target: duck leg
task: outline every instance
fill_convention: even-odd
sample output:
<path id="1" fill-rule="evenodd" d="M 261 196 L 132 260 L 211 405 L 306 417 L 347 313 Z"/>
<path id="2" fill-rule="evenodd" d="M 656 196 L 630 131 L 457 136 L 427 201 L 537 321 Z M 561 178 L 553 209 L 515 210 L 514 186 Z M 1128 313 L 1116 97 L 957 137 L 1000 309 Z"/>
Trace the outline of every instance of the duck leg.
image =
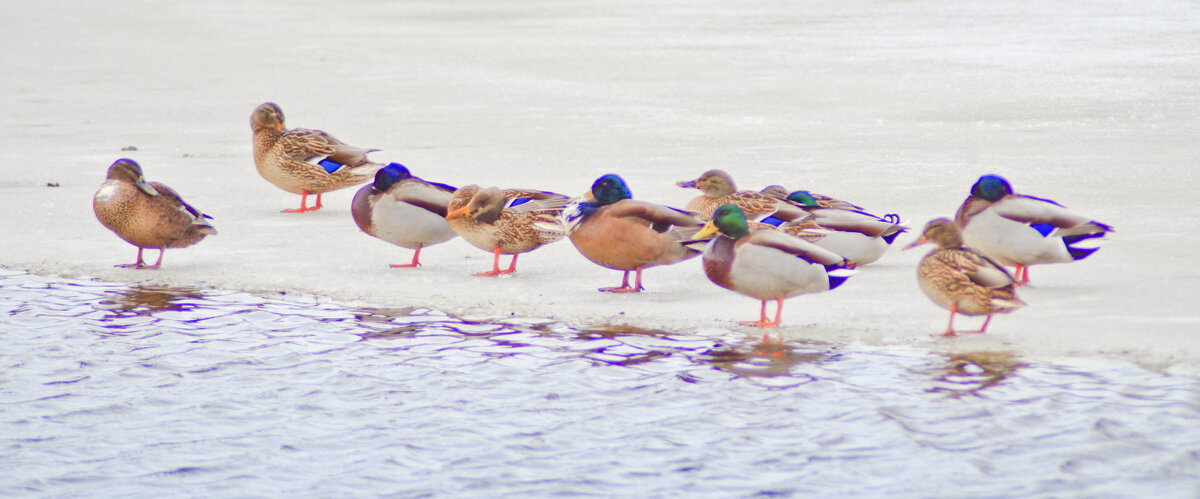
<path id="1" fill-rule="evenodd" d="M 1016 264 L 1014 272 L 1015 276 L 1019 281 L 1018 285 L 1024 285 L 1029 283 L 1028 266 L 1021 264 Z"/>
<path id="2" fill-rule="evenodd" d="M 955 316 L 957 312 L 957 304 L 952 304 L 949 309 L 950 313 L 949 323 L 945 332 L 938 334 L 934 334 L 931 336 L 952 337 L 957 336 L 957 333 L 953 329 L 953 321 Z"/>
<path id="3" fill-rule="evenodd" d="M 419 244 L 413 256 L 412 262 L 409 264 L 391 264 L 390 267 L 393 268 L 407 268 L 420 266 L 419 259 L 419 255 L 423 244 Z"/>
<path id="4" fill-rule="evenodd" d="M 602 292 L 630 292 L 631 288 L 629 286 L 629 275 L 630 271 L 626 270 L 623 274 L 622 284 L 618 287 L 606 287 L 597 289 Z"/>
<path id="5" fill-rule="evenodd" d="M 985 333 L 986 329 L 988 326 L 992 318 L 992 314 L 988 314 L 986 319 L 979 331 L 960 331 L 960 334 L 981 334 Z"/>
<path id="6" fill-rule="evenodd" d="M 629 270 L 624 272 L 622 283 L 620 287 L 608 287 L 598 289 L 603 292 L 628 293 L 638 292 L 644 289 L 641 284 L 642 269 L 640 267 L 633 270 L 636 271 L 636 277 L 634 286 L 630 288 L 629 281 Z"/>
<path id="7" fill-rule="evenodd" d="M 766 311 L 768 300 L 761 300 L 760 320 L 756 322 L 750 321 L 742 321 L 740 324 L 758 327 L 775 327 L 780 324 L 782 311 L 783 299 L 778 297 L 776 300 L 778 305 L 774 321 L 768 321 Z"/>
<path id="8" fill-rule="evenodd" d="M 321 194 L 317 194 L 316 205 L 310 208 L 307 205 L 307 199 L 309 191 L 303 189 L 302 194 L 301 207 L 296 209 L 285 209 L 280 211 L 284 213 L 299 213 L 309 211 L 316 211 L 322 207 L 320 199 Z"/>
<path id="9" fill-rule="evenodd" d="M 154 265 L 144 265 L 137 268 L 151 270 L 160 268 L 165 252 L 165 248 L 160 248 L 160 253 L 158 259 Z"/>
<path id="10" fill-rule="evenodd" d="M 499 261 L 501 253 L 501 249 L 498 247 L 493 250 L 494 256 L 493 267 L 493 271 L 473 274 L 476 276 L 494 276 L 502 274 L 510 274 L 515 272 L 517 259 L 520 254 L 514 254 L 508 269 L 504 270 L 500 270 L 499 265 Z"/>
<path id="11" fill-rule="evenodd" d="M 121 268 L 142 268 L 146 266 L 143 260 L 143 248 L 138 246 L 137 261 L 132 264 L 119 264 L 114 267 Z"/>

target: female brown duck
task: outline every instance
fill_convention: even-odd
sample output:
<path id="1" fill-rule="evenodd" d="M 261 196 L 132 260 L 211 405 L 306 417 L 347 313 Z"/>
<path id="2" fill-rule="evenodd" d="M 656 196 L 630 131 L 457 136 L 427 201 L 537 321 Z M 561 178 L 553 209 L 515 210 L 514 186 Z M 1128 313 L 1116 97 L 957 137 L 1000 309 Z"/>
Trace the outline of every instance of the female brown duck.
<path id="1" fill-rule="evenodd" d="M 109 167 L 106 180 L 94 195 L 93 205 L 96 216 L 102 224 L 124 240 L 138 247 L 137 261 L 132 264 L 122 264 L 117 267 L 144 269 L 156 269 L 160 267 L 166 248 L 182 248 L 196 243 L 208 235 L 215 235 L 216 231 L 208 221 L 209 217 L 183 201 L 175 191 L 162 183 L 145 181 L 140 166 L 132 159 L 119 159 Z M 154 265 L 146 265 L 143 259 L 144 248 L 160 249 L 159 258 Z"/>
<path id="2" fill-rule="evenodd" d="M 323 131 L 297 128 L 289 130 L 285 129 L 284 118 L 281 108 L 274 103 L 268 102 L 258 106 L 253 112 L 251 119 L 253 133 L 254 157 L 257 170 L 264 178 L 285 191 L 302 195 L 301 208 L 281 210 L 290 213 L 320 210 L 322 193 L 363 183 L 371 180 L 375 174 L 383 165 L 371 162 L 366 158 L 366 154 L 378 150 L 349 146 Z M 317 194 L 315 206 L 307 207 L 308 194 Z"/>
<path id="3" fill-rule="evenodd" d="M 559 226 L 558 217 L 569 200 L 565 195 L 542 191 L 517 189 L 480 188 L 476 185 L 470 185 L 457 189 L 449 203 L 446 218 L 455 232 L 470 244 L 494 254 L 493 271 L 474 274 L 478 276 L 491 276 L 514 273 L 518 254 L 531 251 L 544 245 L 561 239 L 566 235 L 560 230 L 554 230 Z M 500 270 L 499 265 L 500 254 L 509 254 L 513 257 L 507 270 Z"/>
<path id="4" fill-rule="evenodd" d="M 932 241 L 937 247 L 924 256 L 918 266 L 918 283 L 923 292 L 936 304 L 951 311 L 947 330 L 940 336 L 954 336 L 958 333 L 984 333 L 994 313 L 1011 311 L 1025 305 L 1016 296 L 1015 289 L 1017 282 L 1008 272 L 991 260 L 972 249 L 963 246 L 961 234 L 954 222 L 943 217 L 928 222 L 920 239 L 904 248 L 909 249 Z M 953 326 L 954 316 L 959 313 L 975 316 L 986 314 L 987 318 L 979 331 L 954 331 Z"/>

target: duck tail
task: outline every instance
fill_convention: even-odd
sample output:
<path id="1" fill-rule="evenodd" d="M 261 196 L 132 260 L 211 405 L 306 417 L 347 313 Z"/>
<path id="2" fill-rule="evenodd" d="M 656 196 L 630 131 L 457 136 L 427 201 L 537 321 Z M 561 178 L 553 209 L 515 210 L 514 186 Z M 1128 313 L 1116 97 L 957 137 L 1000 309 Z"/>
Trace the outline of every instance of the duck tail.
<path id="1" fill-rule="evenodd" d="M 846 263 L 844 264 L 837 264 L 825 265 L 826 270 L 829 283 L 829 289 L 832 290 L 838 287 L 856 273 L 853 264 Z"/>
<path id="2" fill-rule="evenodd" d="M 990 303 L 1000 311 L 1010 311 L 1027 305 L 1016 296 L 1014 289 L 1010 286 L 996 291 L 1001 291 L 991 298 Z"/>
<path id="3" fill-rule="evenodd" d="M 1073 260 L 1081 260 L 1096 252 L 1108 233 L 1113 231 L 1112 226 L 1093 221 L 1076 228 L 1071 229 L 1070 232 L 1061 236 L 1069 254 Z"/>

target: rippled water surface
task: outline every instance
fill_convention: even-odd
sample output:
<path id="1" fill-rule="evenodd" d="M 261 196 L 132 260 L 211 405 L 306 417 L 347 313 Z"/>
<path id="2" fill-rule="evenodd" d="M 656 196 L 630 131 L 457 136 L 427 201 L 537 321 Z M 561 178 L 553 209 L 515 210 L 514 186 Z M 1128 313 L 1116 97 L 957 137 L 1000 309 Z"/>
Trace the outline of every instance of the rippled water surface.
<path id="1" fill-rule="evenodd" d="M 545 320 L 464 320 L 423 308 L 361 309 L 313 298 L 264 298 L 239 292 L 150 287 L 44 278 L 0 269 L 0 495 L 338 495 L 380 493 L 407 496 L 577 495 L 676 496 L 810 495 L 927 496 L 1099 495 L 1192 497 L 1200 493 L 1200 388 L 1194 377 L 1162 375 L 1116 361 L 1065 360 L 1042 362 L 989 352 L 949 356 L 914 350 L 816 344 L 763 345 L 735 333 L 700 334 L 615 327 L 580 328 Z"/>

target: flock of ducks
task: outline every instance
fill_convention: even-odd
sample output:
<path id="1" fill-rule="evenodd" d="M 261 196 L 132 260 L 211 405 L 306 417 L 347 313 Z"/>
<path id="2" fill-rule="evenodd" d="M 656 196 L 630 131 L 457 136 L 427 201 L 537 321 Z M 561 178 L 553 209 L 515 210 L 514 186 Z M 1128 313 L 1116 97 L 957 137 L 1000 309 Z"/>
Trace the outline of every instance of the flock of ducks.
<path id="1" fill-rule="evenodd" d="M 256 107 L 251 116 L 255 165 L 261 176 L 282 189 L 302 196 L 300 207 L 283 212 L 320 210 L 322 193 L 368 182 L 353 197 L 351 212 L 357 227 L 371 236 L 414 251 L 411 262 L 392 267 L 418 267 L 421 249 L 459 237 L 494 256 L 492 269 L 474 275 L 487 276 L 514 273 L 518 256 L 566 237 L 589 262 L 624 273 L 620 286 L 600 288 L 604 292 L 631 293 L 642 291 L 643 270 L 701 256 L 705 274 L 717 286 L 761 300 L 759 320 L 742 323 L 762 327 L 778 326 L 785 298 L 835 289 L 860 268 L 879 259 L 906 228 L 896 214 L 877 216 L 852 203 L 802 190 L 792 191 L 776 184 L 758 191 L 738 190 L 730 174 L 716 169 L 676 185 L 701 191 L 683 210 L 635 199 L 623 178 L 612 173 L 598 178 L 583 196 L 576 198 L 548 191 L 471 186 L 458 188 L 417 178 L 404 165 L 372 163 L 366 156 L 375 150 L 350 146 L 320 130 L 286 129 L 281 107 L 269 102 Z M 976 182 L 953 220 L 942 218 L 930 221 L 912 247 L 932 242 L 936 247 L 921 259 L 917 271 L 920 288 L 938 305 L 951 311 L 945 335 L 985 332 L 993 315 L 1023 307 L 1015 289 L 1028 281 L 1028 265 L 1069 262 L 1087 257 L 1113 228 L 1072 212 L 1054 201 L 1015 193 L 1005 178 L 986 174 Z M 207 216 L 182 200 L 174 190 L 160 183 L 146 181 L 137 162 L 120 158 L 109 167 L 107 178 L 94 196 L 94 210 L 101 223 L 138 249 L 137 262 L 118 267 L 159 269 L 166 248 L 184 248 L 216 233 Z M 954 315 L 988 316 L 979 331 L 954 331 Z M 158 259 L 152 266 L 143 261 L 143 249 L 159 249 Z M 501 269 L 501 254 L 513 257 L 506 269 Z M 776 301 L 775 317 L 768 319 L 767 305 Z M 315 205 L 308 206 L 309 195 L 316 195 Z M 1003 267 L 1015 266 L 1015 276 Z"/>

